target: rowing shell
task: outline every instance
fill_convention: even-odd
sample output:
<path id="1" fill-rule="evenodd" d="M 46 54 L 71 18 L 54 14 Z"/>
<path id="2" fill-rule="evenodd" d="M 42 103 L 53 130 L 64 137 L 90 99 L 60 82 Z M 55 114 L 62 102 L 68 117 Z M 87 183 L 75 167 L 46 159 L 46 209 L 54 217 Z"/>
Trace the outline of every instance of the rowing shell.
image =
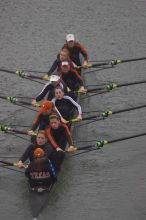
<path id="1" fill-rule="evenodd" d="M 29 190 L 29 194 L 30 206 L 31 212 L 33 219 L 33 220 L 37 220 L 39 215 L 45 207 L 47 205 L 49 197 L 49 194 L 54 184 L 53 182 L 52 184 L 50 184 L 49 188 L 48 188 L 44 190 L 41 189 L 43 188 L 38 188 L 38 189 L 33 191 L 32 189 Z"/>
<path id="2" fill-rule="evenodd" d="M 54 184 L 54 181 L 53 184 L 51 180 L 50 186 L 47 189 L 43 191 L 39 190 L 35 190 L 33 191 L 30 187 L 29 194 L 30 206 L 31 212 L 33 219 L 33 220 L 37 220 L 40 214 L 46 206 L 48 202 L 49 198 L 49 194 Z M 77 97 L 77 102 L 79 102 L 80 96 L 79 94 Z M 74 126 L 73 125 L 71 129 L 72 131 L 74 130 Z M 74 116 L 74 113 L 73 114 Z"/>

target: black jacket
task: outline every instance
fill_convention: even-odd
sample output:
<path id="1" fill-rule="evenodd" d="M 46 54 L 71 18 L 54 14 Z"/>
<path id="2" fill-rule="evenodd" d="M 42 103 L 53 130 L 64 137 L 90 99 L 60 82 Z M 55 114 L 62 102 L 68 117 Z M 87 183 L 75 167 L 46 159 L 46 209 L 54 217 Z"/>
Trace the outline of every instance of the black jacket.
<path id="1" fill-rule="evenodd" d="M 34 159 L 34 155 L 33 154 L 35 149 L 39 147 L 43 149 L 45 151 L 45 155 L 48 159 L 49 158 L 53 151 L 53 149 L 50 144 L 46 143 L 48 144 L 41 146 L 39 146 L 35 143 L 33 143 L 29 145 L 23 154 L 20 158 L 19 160 L 20 160 L 24 163 L 28 158 L 30 161 L 30 162 Z"/>

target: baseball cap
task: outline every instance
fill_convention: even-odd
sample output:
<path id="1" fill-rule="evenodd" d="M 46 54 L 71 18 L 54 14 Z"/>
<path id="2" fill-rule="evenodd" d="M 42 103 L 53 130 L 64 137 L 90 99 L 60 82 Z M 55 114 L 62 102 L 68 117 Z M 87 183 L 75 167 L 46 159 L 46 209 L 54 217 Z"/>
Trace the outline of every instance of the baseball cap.
<path id="1" fill-rule="evenodd" d="M 70 65 L 68 61 L 62 61 L 61 64 L 61 66 L 69 66 Z"/>
<path id="2" fill-rule="evenodd" d="M 57 75 L 51 75 L 49 80 L 52 82 L 56 82 L 61 78 Z"/>
<path id="3" fill-rule="evenodd" d="M 74 35 L 72 34 L 67 34 L 66 36 L 66 40 L 67 42 L 72 41 L 76 40 L 75 39 Z"/>

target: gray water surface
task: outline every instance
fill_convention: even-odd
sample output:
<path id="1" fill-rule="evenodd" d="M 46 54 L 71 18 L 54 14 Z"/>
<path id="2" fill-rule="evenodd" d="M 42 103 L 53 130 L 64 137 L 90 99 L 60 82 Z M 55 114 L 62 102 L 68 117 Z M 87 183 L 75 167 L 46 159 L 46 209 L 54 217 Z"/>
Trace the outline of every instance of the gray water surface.
<path id="1" fill-rule="evenodd" d="M 22 0 L 4 1 L 0 0 L 0 16 L 1 20 L 0 27 L 0 67 L 12 70 L 27 69 L 47 71 L 63 44 L 67 33 L 74 33 L 76 37 L 81 43 L 85 45 L 90 55 L 90 60 L 101 60 L 117 58 L 133 58 L 146 56 L 146 2 L 143 0 L 79 0 L 75 1 L 67 0 L 54 1 L 44 0 Z M 146 214 L 146 145 L 145 147 L 146 137 L 142 137 L 104 146 L 102 150 L 84 154 L 80 156 L 73 157 L 65 161 L 59 176 L 59 181 L 51 192 L 48 206 L 40 216 L 40 220 L 45 219 L 58 220 L 63 219 L 78 220 L 146 220 Z M 93 123 L 78 129 L 74 136 L 74 140 L 91 140 L 101 138 L 113 139 L 127 136 L 139 133 L 145 132 L 146 109 L 145 108 L 125 113 L 121 113 L 103 121 Z M 31 216 L 29 208 L 27 184 L 24 175 L 0 168 L 0 219 L 30 220 Z M 145 84 L 138 85 L 120 88 L 110 93 L 96 96 L 80 101 L 84 110 L 117 110 L 139 105 L 146 103 L 146 88 Z M 84 78 L 87 85 L 111 82 L 117 82 L 122 83 L 137 80 L 146 80 L 146 61 L 140 61 L 131 63 L 121 64 L 112 69 L 86 74 Z M 41 90 L 42 85 L 0 71 L 0 93 L 4 95 L 10 95 L 34 97 Z M 0 100 L 0 122 L 4 122 L 10 124 L 31 124 L 34 118 L 35 112 L 13 105 L 3 100 Z M 24 149 L 28 146 L 28 142 L 7 134 L 0 133 L 0 153 L 4 155 L 15 155 L 20 156 Z"/>

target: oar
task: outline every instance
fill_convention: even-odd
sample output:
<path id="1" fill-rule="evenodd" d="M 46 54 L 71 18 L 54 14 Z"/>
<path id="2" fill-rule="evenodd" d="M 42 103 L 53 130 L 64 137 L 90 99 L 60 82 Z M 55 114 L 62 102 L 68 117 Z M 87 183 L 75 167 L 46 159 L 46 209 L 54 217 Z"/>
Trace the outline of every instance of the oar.
<path id="1" fill-rule="evenodd" d="M 38 79 L 43 80 L 43 77 L 39 76 L 36 76 L 29 73 L 27 73 L 23 71 L 18 71 L 20 70 L 16 71 L 13 71 L 5 69 L 2 69 L 1 67 L 0 71 L 8 73 L 14 74 L 22 78 L 27 78 Z"/>
<path id="2" fill-rule="evenodd" d="M 16 75 L 19 77 L 30 80 L 34 82 L 36 82 L 40 84 L 43 84 L 44 86 L 44 83 L 36 80 L 34 79 L 44 80 L 43 77 L 39 76 L 35 76 L 29 73 L 25 73 L 24 71 L 13 71 L 1 68 L 0 67 L 0 71 L 3 72 L 4 72 Z"/>
<path id="3" fill-rule="evenodd" d="M 2 168 L 13 171 L 19 173 L 23 174 L 23 176 L 25 172 L 22 170 L 17 170 L 9 167 L 5 165 L 1 166 L 0 167 L 1 168 Z"/>
<path id="4" fill-rule="evenodd" d="M 18 167 L 17 164 L 17 163 L 8 162 L 6 161 L 0 160 L 0 163 L 4 164 L 8 166 L 11 166 Z"/>
<path id="5" fill-rule="evenodd" d="M 121 138 L 111 140 L 107 141 L 109 140 L 97 140 L 95 144 L 93 145 L 89 145 L 81 147 L 76 149 L 76 151 L 82 151 L 83 149 L 83 152 L 76 153 L 70 156 L 73 157 L 71 156 L 76 156 L 82 154 L 87 153 L 92 151 L 101 149 L 103 146 L 109 144 L 118 142 L 126 140 L 135 138 L 143 136 L 146 136 L 146 133 L 141 133 L 139 134 L 133 135 Z"/>
<path id="6" fill-rule="evenodd" d="M 11 132 L 12 133 L 8 132 L 4 132 L 7 133 L 21 139 L 26 141 L 30 143 L 30 140 L 19 135 L 15 133 Z"/>
<path id="7" fill-rule="evenodd" d="M 5 158 L 10 159 L 15 159 L 13 158 L 17 159 L 20 157 L 18 156 L 2 156 L 1 154 L 0 158 L 3 158 L 7 159 Z"/>
<path id="8" fill-rule="evenodd" d="M 5 161 L 4 160 L 0 160 L 0 163 L 4 164 L 8 166 L 13 166 L 19 168 L 21 167 L 18 167 L 17 163 L 13 162 L 15 163 L 11 162 Z M 25 168 L 25 169 L 29 166 L 24 164 L 21 168 Z"/>
<path id="9" fill-rule="evenodd" d="M 17 168 L 21 169 L 25 169 L 29 166 L 27 165 L 25 165 L 21 168 L 19 168 L 17 164 L 17 163 L 10 162 L 6 161 L 0 160 L 0 163 L 4 164 L 4 166 L 0 166 L 1 168 L 5 168 L 16 172 L 23 173 L 24 173 L 24 171 L 12 169 L 13 168 L 8 168 L 7 166 L 17 167 Z"/>
<path id="10" fill-rule="evenodd" d="M 37 103 L 34 105 L 33 105 L 29 102 L 23 101 L 19 99 L 15 96 L 4 96 L 0 95 L 0 99 L 3 99 L 9 101 L 11 103 L 16 104 L 16 103 L 30 106 L 35 107 L 39 107 L 42 106 L 38 103 Z"/>
<path id="11" fill-rule="evenodd" d="M 102 71 L 106 69 L 114 68 L 114 66 L 109 65 L 107 66 L 103 66 L 99 67 L 101 66 L 97 67 L 94 67 L 94 70 L 86 71 L 84 71 L 84 74 L 87 74 L 95 72 Z M 77 69 L 81 69 L 84 67 L 79 66 L 81 67 L 75 68 Z"/>
<path id="12" fill-rule="evenodd" d="M 29 128 L 33 125 L 28 125 L 14 124 L 5 124 L 5 126 L 10 127 L 20 127 L 25 128 Z M 0 122 L 1 125 L 3 123 L 1 122 Z"/>
<path id="13" fill-rule="evenodd" d="M 23 68 L 23 71 L 27 72 L 36 73 L 41 73 L 46 74 L 48 72 L 46 71 L 41 71 L 37 70 L 27 69 Z"/>
<path id="14" fill-rule="evenodd" d="M 98 115 L 91 116 L 85 117 L 82 119 L 82 121 L 87 120 L 92 120 L 92 122 L 87 123 L 79 125 L 80 126 L 76 126 L 76 127 L 80 127 L 84 125 L 86 125 L 90 123 L 93 123 L 95 121 L 99 121 L 104 119 L 108 117 L 114 115 L 112 114 L 117 114 L 130 111 L 138 109 L 145 108 L 146 106 L 146 104 L 138 106 L 135 107 L 132 107 L 120 110 L 114 111 L 107 111 L 98 113 Z M 77 122 L 81 121 L 81 119 L 75 118 L 76 119 L 71 119 L 70 122 Z"/>
<path id="15" fill-rule="evenodd" d="M 106 118 L 114 114 L 117 114 L 130 111 L 138 109 L 145 108 L 146 106 L 146 104 L 138 106 L 137 106 L 124 109 L 115 111 L 107 111 L 98 113 L 98 115 L 91 116 L 87 117 L 85 117 L 81 120 L 93 120 L 91 119 L 101 120 Z"/>
<path id="16" fill-rule="evenodd" d="M 110 61 L 106 61 L 104 62 L 91 64 L 91 63 L 88 64 L 88 68 L 91 68 L 103 66 L 110 65 L 114 66 L 121 63 L 124 63 L 137 61 L 146 60 L 146 57 L 142 57 L 140 58 L 125 59 L 122 60 L 118 59 L 114 59 Z"/>
<path id="17" fill-rule="evenodd" d="M 95 147 L 97 149 L 99 149 L 103 147 L 104 145 L 113 143 L 122 141 L 130 139 L 139 137 L 144 136 L 146 136 L 146 133 L 142 133 L 134 135 L 121 138 L 111 140 L 107 141 L 109 140 L 97 140 L 95 145 L 89 145 L 78 148 L 76 149 L 79 150 L 84 150 Z"/>
<path id="18" fill-rule="evenodd" d="M 8 133 L 12 133 L 10 132 L 24 135 L 28 135 L 27 131 L 23 131 L 15 129 L 12 128 L 2 124 L 0 124 L 0 130 L 3 132 Z M 35 133 L 32 135 L 37 135 Z"/>
<path id="19" fill-rule="evenodd" d="M 108 92 L 116 88 L 120 88 L 121 87 L 134 85 L 139 84 L 145 84 L 146 82 L 146 80 L 140 80 L 142 81 L 138 81 L 123 83 L 119 84 L 113 83 L 111 83 L 102 87 L 99 87 L 87 90 L 87 93 L 96 92 L 94 91 L 102 90 L 103 88 L 103 92 Z"/>

